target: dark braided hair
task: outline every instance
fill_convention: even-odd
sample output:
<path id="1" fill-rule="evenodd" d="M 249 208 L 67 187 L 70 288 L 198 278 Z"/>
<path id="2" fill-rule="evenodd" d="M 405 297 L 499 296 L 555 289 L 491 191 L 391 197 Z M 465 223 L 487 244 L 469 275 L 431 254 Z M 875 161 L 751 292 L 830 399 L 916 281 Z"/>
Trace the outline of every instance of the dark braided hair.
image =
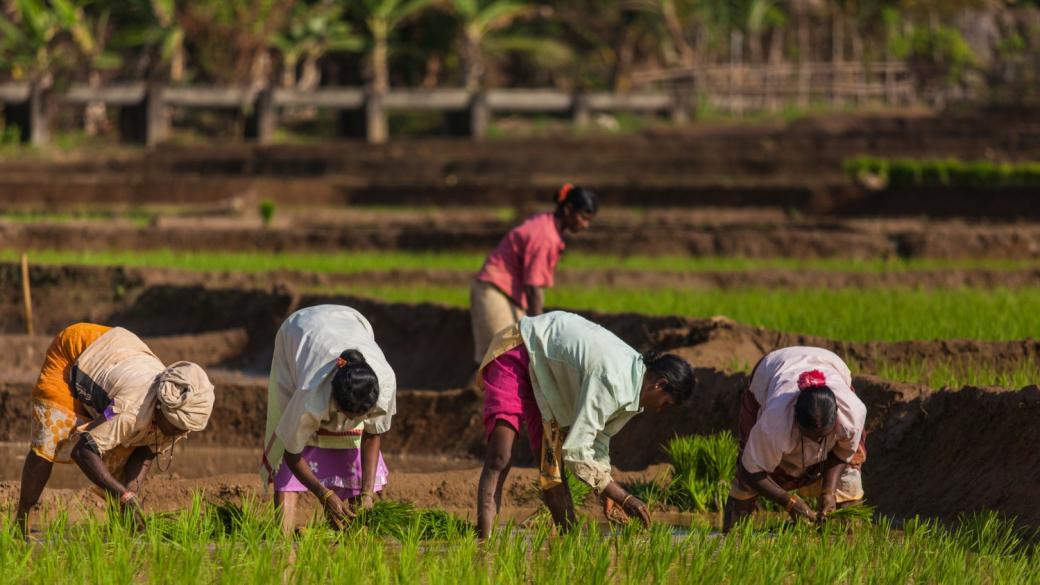
<path id="1" fill-rule="evenodd" d="M 557 206 L 557 212 L 565 206 L 570 206 L 574 212 L 586 212 L 595 215 L 598 210 L 598 203 L 596 194 L 590 190 L 580 186 L 575 186 L 568 183 L 562 186 L 553 196 L 553 201 Z"/>
<path id="2" fill-rule="evenodd" d="M 665 389 L 675 400 L 677 404 L 681 404 L 692 396 L 696 386 L 696 381 L 693 368 L 687 361 L 673 354 L 662 354 L 652 351 L 648 351 L 641 356 L 648 371 L 665 380 L 666 384 Z"/>
<path id="3" fill-rule="evenodd" d="M 815 385 L 804 388 L 800 391 L 795 403 L 795 415 L 798 425 L 804 429 L 817 430 L 829 428 L 835 423 L 837 412 L 836 398 L 833 391 L 827 385 Z"/>
<path id="4" fill-rule="evenodd" d="M 360 351 L 353 349 L 348 349 L 341 353 L 340 357 L 345 363 L 338 368 L 332 380 L 332 395 L 339 408 L 345 413 L 367 413 L 377 401 L 379 390 L 379 384 L 377 376 Z"/>

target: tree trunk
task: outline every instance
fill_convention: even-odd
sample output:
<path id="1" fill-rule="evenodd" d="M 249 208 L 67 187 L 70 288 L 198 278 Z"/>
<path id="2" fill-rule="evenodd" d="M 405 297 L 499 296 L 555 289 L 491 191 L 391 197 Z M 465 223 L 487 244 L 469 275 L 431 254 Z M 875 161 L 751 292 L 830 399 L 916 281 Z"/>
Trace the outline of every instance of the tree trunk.
<path id="1" fill-rule="evenodd" d="M 389 88 L 388 42 L 388 27 L 385 23 L 379 22 L 372 25 L 373 47 L 371 56 L 372 62 L 372 88 L 374 92 L 381 94 L 385 94 Z"/>
<path id="2" fill-rule="evenodd" d="M 695 53 L 687 41 L 683 32 L 682 24 L 676 12 L 673 0 L 661 0 L 660 6 L 663 19 L 667 28 L 681 65 L 687 67 L 695 65 Z"/>
<path id="3" fill-rule="evenodd" d="M 769 62 L 772 64 L 780 64 L 783 60 L 783 53 L 785 38 L 785 29 L 782 27 L 778 27 L 773 29 L 770 40 L 769 57 Z"/>
<path id="4" fill-rule="evenodd" d="M 470 91 L 475 91 L 480 88 L 484 72 L 480 35 L 478 31 L 466 30 L 464 37 L 463 57 L 464 63 L 464 87 Z"/>
<path id="5" fill-rule="evenodd" d="M 835 5 L 832 17 L 832 63 L 840 63 L 843 59 L 844 45 L 843 17 L 839 6 Z"/>
<path id="6" fill-rule="evenodd" d="M 321 71 L 317 64 L 320 57 L 319 51 L 308 51 L 303 62 L 301 75 L 297 83 L 297 87 L 302 90 L 308 91 L 316 89 L 320 85 L 321 77 Z"/>
<path id="7" fill-rule="evenodd" d="M 618 33 L 615 45 L 615 61 L 612 76 L 611 84 L 614 91 L 621 92 L 627 91 L 631 85 L 631 70 L 634 59 L 634 44 L 632 41 L 632 34 L 628 27 L 623 25 Z"/>
<path id="8" fill-rule="evenodd" d="M 94 136 L 105 130 L 107 125 L 107 111 L 105 102 L 88 102 L 84 109 L 84 131 L 89 136 Z M 98 71 L 94 70 L 89 73 L 88 86 L 92 89 L 98 89 L 101 85 L 101 77 Z"/>
<path id="9" fill-rule="evenodd" d="M 296 71 L 298 56 L 294 54 L 286 54 L 283 60 L 281 86 L 288 89 L 294 88 L 296 85 Z"/>

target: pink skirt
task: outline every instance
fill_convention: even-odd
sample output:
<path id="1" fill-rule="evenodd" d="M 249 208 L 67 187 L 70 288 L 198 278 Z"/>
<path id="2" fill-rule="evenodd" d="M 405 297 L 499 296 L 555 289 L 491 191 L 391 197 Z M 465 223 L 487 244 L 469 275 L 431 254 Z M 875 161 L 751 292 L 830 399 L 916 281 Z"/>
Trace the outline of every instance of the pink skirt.
<path id="1" fill-rule="evenodd" d="M 347 499 L 359 496 L 362 491 L 362 471 L 360 449 L 332 449 L 309 446 L 302 451 L 301 455 L 323 486 L 334 491 L 340 499 Z M 274 478 L 274 490 L 280 492 L 305 492 L 309 490 L 296 477 L 283 460 Z M 377 493 L 387 484 L 388 471 L 380 452 L 377 464 L 374 489 Z"/>
<path id="2" fill-rule="evenodd" d="M 543 429 L 542 417 L 533 393 L 532 384 L 529 370 L 530 358 L 525 346 L 520 345 L 500 355 L 486 366 L 482 372 L 485 389 L 483 420 L 485 427 L 485 439 L 489 439 L 497 421 L 503 421 L 519 433 L 522 427 L 526 429 L 532 452 L 536 454 L 540 453 Z"/>

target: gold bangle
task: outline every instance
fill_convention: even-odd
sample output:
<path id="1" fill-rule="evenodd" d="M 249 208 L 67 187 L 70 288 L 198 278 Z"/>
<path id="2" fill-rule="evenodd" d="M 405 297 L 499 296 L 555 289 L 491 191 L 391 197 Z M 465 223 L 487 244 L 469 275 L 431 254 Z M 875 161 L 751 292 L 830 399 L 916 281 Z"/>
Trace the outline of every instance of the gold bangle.
<path id="1" fill-rule="evenodd" d="M 363 497 L 368 496 L 373 498 L 373 500 L 375 495 L 374 491 L 362 491 L 359 497 Z"/>
<path id="2" fill-rule="evenodd" d="M 329 497 L 335 494 L 331 489 L 327 489 L 319 496 L 319 500 L 320 500 L 322 504 L 326 503 Z"/>
<path id="3" fill-rule="evenodd" d="M 625 505 L 629 499 L 633 497 L 631 494 L 627 494 L 623 499 L 620 505 L 623 510 L 625 506 Z"/>
<path id="4" fill-rule="evenodd" d="M 792 495 L 789 499 L 785 506 L 785 512 L 790 513 L 793 509 L 797 503 L 797 498 Z"/>

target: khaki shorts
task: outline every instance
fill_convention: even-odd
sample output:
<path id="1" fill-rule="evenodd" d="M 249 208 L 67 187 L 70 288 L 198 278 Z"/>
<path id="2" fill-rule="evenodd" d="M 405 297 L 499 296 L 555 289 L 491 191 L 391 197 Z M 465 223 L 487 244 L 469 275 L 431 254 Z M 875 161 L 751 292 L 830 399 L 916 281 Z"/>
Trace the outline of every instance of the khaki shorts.
<path id="1" fill-rule="evenodd" d="M 525 311 L 513 302 L 499 289 L 493 285 L 482 281 L 474 280 L 471 285 L 470 294 L 470 301 L 471 319 L 474 343 L 474 361 L 479 364 L 483 359 L 494 335 L 500 331 L 516 323 L 525 315 Z"/>
<path id="2" fill-rule="evenodd" d="M 864 496 L 860 469 L 855 467 L 847 466 L 839 479 L 835 495 L 836 503 L 842 503 L 863 500 Z M 759 494 L 741 482 L 735 477 L 731 484 L 730 497 L 739 500 L 745 501 L 757 498 Z M 822 478 L 816 481 L 795 490 L 801 497 L 814 497 L 820 494 L 822 487 Z"/>

